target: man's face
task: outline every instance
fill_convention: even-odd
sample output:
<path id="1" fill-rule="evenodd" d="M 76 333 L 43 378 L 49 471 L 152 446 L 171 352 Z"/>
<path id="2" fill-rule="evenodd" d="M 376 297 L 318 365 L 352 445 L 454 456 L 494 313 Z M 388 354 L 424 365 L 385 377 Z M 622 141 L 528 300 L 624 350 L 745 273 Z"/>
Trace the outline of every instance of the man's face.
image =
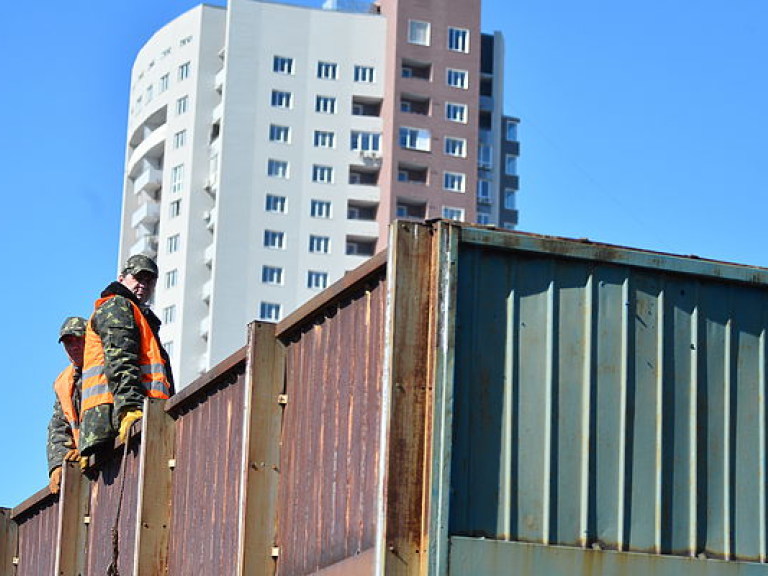
<path id="1" fill-rule="evenodd" d="M 71 362 L 77 366 L 83 366 L 84 348 L 84 337 L 69 334 L 62 337 L 61 342 Z"/>
<path id="2" fill-rule="evenodd" d="M 135 275 L 130 273 L 118 276 L 118 281 L 132 292 L 136 297 L 140 303 L 145 304 L 151 297 L 155 289 L 157 277 L 146 271 L 142 271 Z"/>

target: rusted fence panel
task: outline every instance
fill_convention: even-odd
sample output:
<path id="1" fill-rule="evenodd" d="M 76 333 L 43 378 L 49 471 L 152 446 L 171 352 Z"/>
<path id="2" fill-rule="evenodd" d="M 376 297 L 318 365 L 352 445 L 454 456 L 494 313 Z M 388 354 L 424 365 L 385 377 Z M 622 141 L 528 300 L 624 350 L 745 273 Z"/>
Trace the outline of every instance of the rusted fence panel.
<path id="1" fill-rule="evenodd" d="M 18 532 L 18 524 L 12 520 L 12 510 L 8 508 L 0 508 L 0 575 L 5 576 L 12 576 L 15 572 L 16 567 L 15 560 L 17 556 Z"/>
<path id="2" fill-rule="evenodd" d="M 88 540 L 87 574 L 105 574 L 116 554 L 118 558 L 117 565 L 121 574 L 132 574 L 135 546 L 139 468 L 139 446 L 137 441 L 132 440 L 127 455 L 123 459 L 123 449 L 116 450 L 111 458 L 94 469 L 95 478 L 91 483 L 90 508 Z M 113 544 L 112 531 L 116 517 L 118 532 L 117 548 Z"/>
<path id="3" fill-rule="evenodd" d="M 307 574 L 374 547 L 377 515 L 377 482 L 380 460 L 381 374 L 386 296 L 386 284 L 381 266 L 377 264 L 372 273 L 348 280 L 352 291 L 339 287 L 338 294 L 330 294 L 324 302 L 313 302 L 308 306 L 316 312 L 302 315 L 298 323 L 283 329 L 280 335 L 287 345 L 286 387 L 287 401 L 282 439 L 278 507 L 279 574 Z"/>
<path id="4" fill-rule="evenodd" d="M 245 382 L 245 353 L 243 349 L 186 389 L 178 397 L 168 401 L 167 409 L 176 421 L 176 450 L 171 505 L 172 509 L 169 563 L 169 574 L 236 574 L 239 541 L 238 524 L 240 500 L 240 480 L 242 473 L 242 447 L 244 386 Z"/>
<path id="5" fill-rule="evenodd" d="M 46 487 L 13 510 L 12 517 L 17 526 L 18 534 L 17 556 L 18 562 L 15 572 L 10 572 L 16 576 L 38 576 L 46 574 L 53 574 L 55 563 L 59 505 L 58 499 L 50 494 Z"/>

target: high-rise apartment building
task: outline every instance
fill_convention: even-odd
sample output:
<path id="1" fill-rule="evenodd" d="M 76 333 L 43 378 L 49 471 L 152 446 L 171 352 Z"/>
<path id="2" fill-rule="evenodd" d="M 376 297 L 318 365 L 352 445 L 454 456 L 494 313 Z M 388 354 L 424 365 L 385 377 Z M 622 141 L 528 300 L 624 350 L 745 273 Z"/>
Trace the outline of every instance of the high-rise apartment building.
<path id="1" fill-rule="evenodd" d="M 139 52 L 133 67 L 123 200 L 120 261 L 137 252 L 156 256 L 161 272 L 153 306 L 163 321 L 161 335 L 182 386 L 244 344 L 246 324 L 255 318 L 276 321 L 385 246 L 389 222 L 396 218 L 447 218 L 513 227 L 516 223 L 517 120 L 503 114 L 503 41 L 500 34 L 480 34 L 480 0 L 383 0 L 354 11 L 333 5 L 320 9 L 250 0 L 230 0 L 227 8 L 199 5 L 159 30 Z"/>

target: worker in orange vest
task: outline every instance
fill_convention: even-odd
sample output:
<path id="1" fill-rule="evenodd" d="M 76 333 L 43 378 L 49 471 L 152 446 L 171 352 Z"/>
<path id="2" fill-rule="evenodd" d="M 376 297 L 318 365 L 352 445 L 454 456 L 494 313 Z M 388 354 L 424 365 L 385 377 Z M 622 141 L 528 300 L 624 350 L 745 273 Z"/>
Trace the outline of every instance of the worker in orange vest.
<path id="1" fill-rule="evenodd" d="M 125 441 L 131 424 L 143 416 L 142 410 L 144 397 L 165 399 L 173 394 L 173 379 L 168 355 L 160 343 L 158 332 L 161 322 L 147 305 L 153 295 L 158 275 L 158 268 L 153 259 L 145 255 L 134 255 L 128 259 L 116 282 L 109 283 L 95 304 L 95 308 L 86 328 L 83 373 L 80 441 L 79 446 L 83 464 L 87 462 L 87 457 L 104 447 L 112 447 L 116 435 L 120 441 Z"/>
<path id="2" fill-rule="evenodd" d="M 47 454 L 49 475 L 49 487 L 52 494 L 59 493 L 63 461 L 76 461 L 80 458 L 78 449 L 81 395 L 81 381 L 86 325 L 86 319 L 79 317 L 67 317 L 59 330 L 59 340 L 70 360 L 70 365 L 61 372 L 54 382 L 54 390 L 56 397 L 53 412 L 48 428 Z"/>

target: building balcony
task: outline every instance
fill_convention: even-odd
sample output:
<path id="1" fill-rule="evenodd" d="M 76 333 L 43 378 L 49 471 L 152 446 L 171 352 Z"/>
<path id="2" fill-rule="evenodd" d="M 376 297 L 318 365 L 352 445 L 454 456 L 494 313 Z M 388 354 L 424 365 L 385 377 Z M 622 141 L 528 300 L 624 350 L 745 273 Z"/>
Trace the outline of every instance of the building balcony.
<path id="1" fill-rule="evenodd" d="M 208 280 L 208 281 L 204 283 L 201 289 L 201 294 L 203 301 L 209 304 L 211 299 L 212 291 L 212 280 Z"/>
<path id="2" fill-rule="evenodd" d="M 214 244 L 210 244 L 204 251 L 203 257 L 205 265 L 210 269 L 212 266 L 215 253 L 215 248 Z"/>
<path id="3" fill-rule="evenodd" d="M 154 201 L 147 201 L 139 206 L 134 212 L 131 219 L 131 228 L 137 228 L 141 227 L 146 228 L 152 228 L 159 221 L 160 215 L 160 207 L 158 202 Z"/>
<path id="4" fill-rule="evenodd" d="M 210 328 L 210 318 L 206 315 L 201 321 L 199 325 L 199 334 L 203 339 L 207 339 L 209 334 Z"/>
<path id="5" fill-rule="evenodd" d="M 144 193 L 151 196 L 155 192 L 162 186 L 162 170 L 155 167 L 148 162 L 145 162 L 142 170 L 138 176 L 134 179 L 134 193 L 137 194 Z"/>
<path id="6" fill-rule="evenodd" d="M 350 237 L 361 238 L 374 239 L 378 238 L 379 232 L 379 226 L 377 221 L 373 220 L 361 220 L 347 219 L 345 227 L 347 235 Z"/>
<path id="7" fill-rule="evenodd" d="M 494 99 L 490 96 L 482 96 L 482 94 L 479 98 L 479 109 L 487 111 L 493 111 L 494 107 Z"/>
<path id="8" fill-rule="evenodd" d="M 147 255 L 153 258 L 157 257 L 157 239 L 153 236 L 146 235 L 139 238 L 130 248 L 130 255 L 143 254 Z"/>
<path id="9" fill-rule="evenodd" d="M 212 233 L 215 229 L 217 218 L 217 212 L 215 208 L 210 209 L 204 212 L 203 218 L 206 223 L 206 228 Z"/>
<path id="10" fill-rule="evenodd" d="M 225 74 L 225 68 L 220 69 L 215 76 L 215 90 L 220 94 L 222 93 L 223 89 Z"/>
<path id="11" fill-rule="evenodd" d="M 211 118 L 213 123 L 220 122 L 223 116 L 223 102 L 221 102 L 214 107 Z"/>

